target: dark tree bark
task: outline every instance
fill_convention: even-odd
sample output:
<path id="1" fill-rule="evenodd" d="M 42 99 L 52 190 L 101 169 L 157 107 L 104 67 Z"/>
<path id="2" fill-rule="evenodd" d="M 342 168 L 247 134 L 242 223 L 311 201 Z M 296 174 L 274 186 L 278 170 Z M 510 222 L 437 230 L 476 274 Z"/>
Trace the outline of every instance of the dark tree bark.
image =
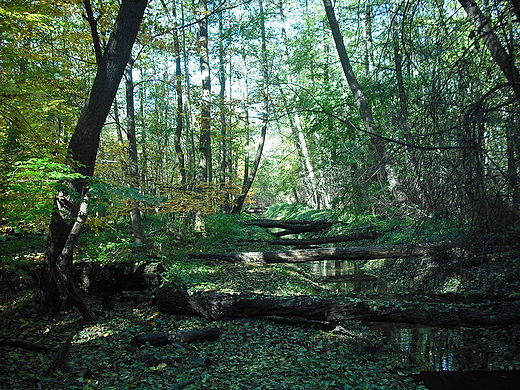
<path id="1" fill-rule="evenodd" d="M 69 144 L 69 157 L 75 171 L 83 176 L 71 182 L 64 183 L 68 190 L 59 192 L 55 198 L 56 211 L 51 218 L 44 265 L 41 282 L 42 294 L 41 299 L 42 307 L 49 312 L 56 312 L 72 303 L 71 291 L 62 282 L 63 276 L 70 278 L 72 267 L 72 250 L 68 249 L 64 252 L 65 247 L 68 239 L 70 244 L 75 245 L 74 239 L 69 239 L 69 235 L 78 216 L 80 207 L 79 199 L 83 199 L 87 189 L 87 178 L 93 175 L 100 138 L 100 134 L 107 116 L 109 112 L 130 55 L 147 4 L 147 0 L 123 0 L 104 54 L 99 65 L 89 97 L 81 113 Z M 76 233 L 76 241 L 80 229 Z"/>
<path id="2" fill-rule="evenodd" d="M 127 116 L 127 126 L 126 130 L 128 143 L 128 165 L 129 186 L 137 190 L 140 181 L 139 176 L 138 157 L 136 133 L 135 108 L 134 93 L 135 87 L 133 79 L 133 67 L 135 60 L 130 57 L 125 72 L 125 89 Z M 141 213 L 138 204 L 132 204 L 130 211 L 130 219 L 132 228 L 134 244 L 144 244 L 145 238 L 142 224 Z"/>
<path id="3" fill-rule="evenodd" d="M 504 75 L 511 85 L 517 100 L 520 101 L 520 73 L 514 62 L 514 59 L 506 50 L 495 33 L 488 18 L 484 16 L 481 10 L 473 0 L 458 0 L 475 26 L 480 36 L 484 42 L 493 59 L 500 68 Z M 517 9 L 518 1 L 513 1 L 515 13 L 519 10 Z"/>
<path id="4" fill-rule="evenodd" d="M 405 302 L 395 307 L 383 306 L 373 309 L 365 302 L 338 303 L 331 299 L 315 299 L 303 296 L 287 297 L 276 297 L 264 296 L 247 293 L 222 293 L 211 291 L 193 293 L 167 287 L 158 289 L 157 304 L 160 311 L 201 316 L 213 320 L 252 317 L 304 324 L 325 326 L 347 320 L 356 320 L 380 322 L 397 322 L 443 326 L 485 326 L 515 324 L 520 324 L 520 302 L 461 302 L 461 305 L 440 298 L 434 303 L 428 300 L 428 308 L 421 307 L 421 301 L 424 297 L 412 297 L 412 301 Z"/>
<path id="5" fill-rule="evenodd" d="M 97 25 L 98 19 L 94 17 L 94 16 L 90 0 L 84 0 L 83 2 L 85 9 L 86 13 L 85 18 L 89 24 L 91 31 L 92 41 L 94 48 L 95 55 L 96 59 L 96 63 L 99 65 L 101 62 L 103 56 L 102 52 L 101 43 L 99 36 L 98 30 L 97 29 Z"/>

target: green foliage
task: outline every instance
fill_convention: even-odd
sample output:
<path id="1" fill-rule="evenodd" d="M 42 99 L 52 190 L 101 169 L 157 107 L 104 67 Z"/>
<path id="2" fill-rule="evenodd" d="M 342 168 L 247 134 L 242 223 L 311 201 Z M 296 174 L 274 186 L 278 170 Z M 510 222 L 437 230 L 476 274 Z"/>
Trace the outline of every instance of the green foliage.
<path id="1" fill-rule="evenodd" d="M 184 257 L 177 257 L 165 263 L 167 270 L 163 283 L 195 290 L 215 290 L 225 292 L 238 292 L 242 291 L 260 294 L 266 294 L 282 296 L 315 294 L 321 291 L 313 275 L 306 270 L 292 265 L 278 265 L 272 266 L 248 264 L 239 264 L 224 261 L 191 259 Z"/>
<path id="2" fill-rule="evenodd" d="M 25 230 L 31 231 L 36 230 L 44 230 L 48 224 L 50 215 L 54 210 L 53 199 L 56 191 L 66 191 L 70 197 L 77 197 L 73 190 L 66 186 L 65 182 L 81 178 L 83 177 L 65 164 L 54 161 L 48 158 L 31 158 L 24 161 L 15 162 L 13 169 L 7 176 L 7 181 L 3 188 L 3 196 L 0 200 L 0 209 L 2 216 L 1 224 L 3 229 L 11 228 L 18 231 Z"/>
<path id="3" fill-rule="evenodd" d="M 253 240 L 260 241 L 269 237 L 262 228 L 254 226 L 246 226 L 240 222 L 244 219 L 244 215 L 238 215 L 219 213 L 204 216 L 204 233 L 198 241 L 199 249 L 211 253 L 219 252 L 222 253 L 239 251 L 242 246 L 249 244 L 253 244 Z"/>
<path id="4" fill-rule="evenodd" d="M 316 210 L 306 205 L 297 203 L 280 203 L 271 205 L 265 214 L 267 218 L 284 220 L 285 219 L 297 219 L 313 221 L 318 220 L 324 220 L 330 218 L 330 211 L 326 210 Z"/>

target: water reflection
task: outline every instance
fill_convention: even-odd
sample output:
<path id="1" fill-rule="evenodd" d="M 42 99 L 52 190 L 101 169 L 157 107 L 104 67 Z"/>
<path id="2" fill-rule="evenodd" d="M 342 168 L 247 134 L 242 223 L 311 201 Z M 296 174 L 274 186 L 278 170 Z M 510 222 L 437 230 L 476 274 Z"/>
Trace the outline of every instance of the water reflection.
<path id="1" fill-rule="evenodd" d="M 390 346 L 404 365 L 414 367 L 421 371 L 435 371 L 440 372 L 478 370 L 484 371 L 495 370 L 514 370 L 520 369 L 520 354 L 517 340 L 520 340 L 520 329 L 507 333 L 507 327 L 501 327 L 506 331 L 502 334 L 495 329 L 491 332 L 497 336 L 491 344 L 489 338 L 490 334 L 486 328 L 477 329 L 428 327 L 410 324 L 382 323 L 375 323 L 370 325 L 371 329 L 384 340 L 384 344 Z M 384 294 L 386 296 L 392 295 L 392 286 L 364 273 L 358 262 L 353 261 L 330 260 L 309 263 L 312 270 L 317 274 L 323 277 L 328 281 L 327 285 L 331 290 L 339 293 L 357 296 L 374 293 Z"/>
<path id="2" fill-rule="evenodd" d="M 389 346 L 396 351 L 399 358 L 403 364 L 413 366 L 423 371 L 445 371 L 468 370 L 485 370 L 490 369 L 487 355 L 482 350 L 464 346 L 465 328 L 445 328 L 416 326 L 408 324 L 384 323 L 375 323 L 370 326 L 376 335 L 380 335 Z"/>
<path id="3" fill-rule="evenodd" d="M 371 275 L 365 274 L 357 261 L 339 260 L 327 260 L 325 261 L 310 262 L 309 265 L 316 274 L 324 277 L 326 287 L 338 293 L 353 293 L 357 294 L 384 293 L 388 292 L 388 287 L 386 283 Z"/>

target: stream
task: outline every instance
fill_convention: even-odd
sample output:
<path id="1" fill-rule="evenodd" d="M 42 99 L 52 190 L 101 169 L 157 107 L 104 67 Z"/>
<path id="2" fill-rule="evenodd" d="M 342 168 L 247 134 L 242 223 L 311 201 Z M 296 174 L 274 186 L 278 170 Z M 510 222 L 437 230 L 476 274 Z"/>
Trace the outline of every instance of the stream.
<path id="1" fill-rule="evenodd" d="M 423 381 L 430 390 L 469 389 L 473 390 L 486 389 L 498 390 L 503 389 L 520 389 L 520 346 L 511 342 L 513 332 L 520 332 L 517 326 L 485 328 L 443 327 L 429 327 L 421 325 L 393 323 L 370 323 L 369 326 L 375 335 L 382 338 L 384 346 L 395 352 L 403 365 L 419 372 L 414 378 Z M 340 294 L 357 295 L 374 295 L 391 297 L 395 292 L 390 285 L 372 276 L 364 273 L 358 262 L 330 260 L 309 263 L 312 271 L 325 278 L 327 288 Z"/>

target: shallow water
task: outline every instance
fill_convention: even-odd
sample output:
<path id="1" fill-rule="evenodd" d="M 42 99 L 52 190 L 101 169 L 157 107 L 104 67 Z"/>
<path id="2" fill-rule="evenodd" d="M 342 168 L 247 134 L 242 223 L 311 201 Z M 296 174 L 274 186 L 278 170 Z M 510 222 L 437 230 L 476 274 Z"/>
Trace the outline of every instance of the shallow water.
<path id="1" fill-rule="evenodd" d="M 520 347 L 517 342 L 520 338 L 520 331 L 518 327 L 484 328 L 474 329 L 459 327 L 454 328 L 438 327 L 429 327 L 410 324 L 388 323 L 373 323 L 369 325 L 373 332 L 382 339 L 384 347 L 395 351 L 403 365 L 422 372 L 445 372 L 464 371 L 487 372 L 499 370 L 520 370 Z M 343 261 L 331 260 L 310 263 L 311 269 L 327 281 L 327 287 L 336 292 L 351 295 L 379 294 L 386 296 L 392 296 L 392 287 L 370 275 L 366 275 L 355 261 Z"/>

